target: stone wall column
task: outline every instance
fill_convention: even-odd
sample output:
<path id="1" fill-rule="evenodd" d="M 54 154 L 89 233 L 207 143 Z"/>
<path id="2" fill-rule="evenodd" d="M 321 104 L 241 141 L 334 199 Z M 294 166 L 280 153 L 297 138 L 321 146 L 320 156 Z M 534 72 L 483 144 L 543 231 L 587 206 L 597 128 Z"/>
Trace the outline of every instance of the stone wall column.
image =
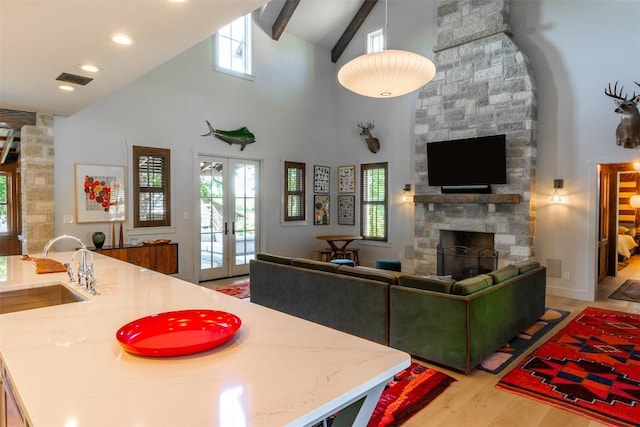
<path id="1" fill-rule="evenodd" d="M 55 234 L 54 167 L 54 146 L 53 115 L 39 113 L 36 117 L 36 126 L 24 126 L 21 130 L 21 145 L 20 160 L 21 182 L 22 223 L 22 254 L 41 253 L 44 246 Z"/>

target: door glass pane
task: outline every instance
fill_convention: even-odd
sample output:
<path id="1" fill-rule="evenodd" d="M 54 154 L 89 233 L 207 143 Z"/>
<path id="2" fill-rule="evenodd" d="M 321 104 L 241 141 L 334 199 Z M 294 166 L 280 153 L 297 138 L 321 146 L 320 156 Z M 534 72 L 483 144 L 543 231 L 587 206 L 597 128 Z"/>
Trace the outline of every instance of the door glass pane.
<path id="1" fill-rule="evenodd" d="M 256 190 L 256 169 L 255 165 L 247 164 L 236 164 L 234 176 L 235 204 L 235 213 L 234 217 L 235 223 L 235 261 L 236 265 L 246 265 L 255 255 L 255 232 L 256 212 L 255 208 Z"/>
<path id="2" fill-rule="evenodd" d="M 0 233 L 6 234 L 9 230 L 8 205 L 7 206 L 8 198 L 7 200 L 8 189 L 8 180 L 6 175 L 0 175 Z"/>
<path id="3" fill-rule="evenodd" d="M 223 188 L 223 164 L 218 162 L 200 162 L 200 202 L 201 224 L 200 232 L 201 252 L 201 269 L 209 269 L 219 267 L 223 265 L 224 256 L 223 251 L 224 228 L 223 213 L 223 199 L 224 195 Z"/>

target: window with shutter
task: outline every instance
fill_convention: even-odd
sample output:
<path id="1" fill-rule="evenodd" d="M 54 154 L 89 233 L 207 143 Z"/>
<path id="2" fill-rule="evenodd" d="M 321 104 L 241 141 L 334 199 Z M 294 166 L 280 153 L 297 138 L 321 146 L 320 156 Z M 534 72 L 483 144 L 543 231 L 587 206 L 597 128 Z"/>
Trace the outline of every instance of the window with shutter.
<path id="1" fill-rule="evenodd" d="M 305 187 L 306 166 L 305 163 L 291 162 L 285 162 L 284 203 L 284 221 L 298 221 L 305 220 L 305 202 L 306 198 Z"/>
<path id="2" fill-rule="evenodd" d="M 133 175 L 134 201 L 134 227 L 148 227 L 171 226 L 170 201 L 170 150 L 150 147 L 133 146 L 133 164 L 134 168 Z"/>
<path id="3" fill-rule="evenodd" d="M 383 241 L 387 241 L 388 218 L 387 217 L 388 208 L 387 197 L 387 175 L 388 164 L 385 162 L 382 163 L 361 164 L 361 234 L 363 239 Z"/>

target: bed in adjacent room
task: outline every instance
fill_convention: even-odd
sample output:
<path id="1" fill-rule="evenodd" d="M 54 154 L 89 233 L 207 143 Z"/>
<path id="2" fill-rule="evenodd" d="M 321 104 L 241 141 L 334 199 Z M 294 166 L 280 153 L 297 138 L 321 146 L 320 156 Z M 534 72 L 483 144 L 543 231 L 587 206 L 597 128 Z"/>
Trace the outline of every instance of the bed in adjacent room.
<path id="1" fill-rule="evenodd" d="M 631 257 L 636 251 L 638 244 L 635 239 L 636 233 L 635 224 L 624 224 L 620 223 L 618 229 L 617 250 L 619 255 L 625 260 Z"/>

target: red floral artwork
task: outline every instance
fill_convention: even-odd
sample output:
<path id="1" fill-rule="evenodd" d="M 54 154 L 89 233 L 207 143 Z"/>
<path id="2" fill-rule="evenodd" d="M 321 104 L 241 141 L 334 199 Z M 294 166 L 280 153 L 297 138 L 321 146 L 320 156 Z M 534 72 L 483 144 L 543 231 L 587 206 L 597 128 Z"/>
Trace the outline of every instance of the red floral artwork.
<path id="1" fill-rule="evenodd" d="M 85 175 L 84 180 L 84 191 L 87 195 L 88 199 L 87 207 L 91 206 L 89 201 L 92 201 L 101 206 L 104 211 L 108 213 L 111 202 L 111 187 L 103 180 L 91 176 Z"/>

